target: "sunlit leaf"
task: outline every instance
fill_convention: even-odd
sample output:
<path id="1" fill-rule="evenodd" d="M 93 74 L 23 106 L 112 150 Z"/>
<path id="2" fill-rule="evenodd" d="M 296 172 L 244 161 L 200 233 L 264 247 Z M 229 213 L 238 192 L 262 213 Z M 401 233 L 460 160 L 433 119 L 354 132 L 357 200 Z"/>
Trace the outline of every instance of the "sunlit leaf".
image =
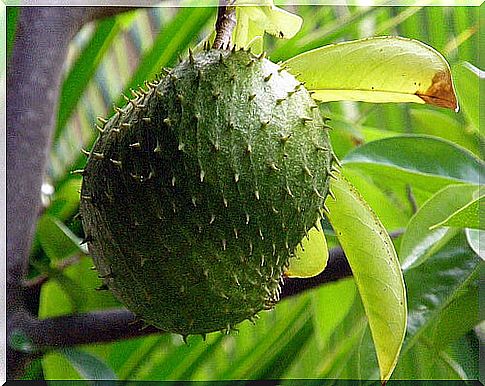
<path id="1" fill-rule="evenodd" d="M 316 228 L 312 228 L 309 232 L 309 238 L 305 237 L 300 245 L 296 248 L 295 255 L 290 261 L 290 265 L 286 274 L 289 277 L 300 277 L 300 278 L 316 276 L 323 271 L 327 263 L 328 257 L 328 250 L 325 237 L 320 222 L 316 224 Z"/>
<path id="2" fill-rule="evenodd" d="M 235 2 L 236 8 L 236 18 L 237 22 L 233 34 L 232 42 L 238 47 L 245 48 L 251 45 L 253 52 L 257 53 L 261 51 L 262 47 L 262 38 L 265 32 L 280 38 L 290 39 L 300 30 L 302 23 L 302 18 L 296 15 L 274 6 L 272 0 L 259 1 L 249 0 L 239 0 Z M 257 40 L 256 46 L 251 44 Z"/>
<path id="3" fill-rule="evenodd" d="M 484 200 L 485 196 L 481 196 L 481 197 L 474 199 L 458 209 L 444 220 L 430 227 L 431 231 L 436 228 L 445 226 L 446 227 L 471 228 L 478 229 L 485 229 L 485 225 L 482 220 L 485 220 L 484 205 Z"/>
<path id="4" fill-rule="evenodd" d="M 382 379 L 387 381 L 396 365 L 406 329 L 406 293 L 402 273 L 393 244 L 387 232 L 376 216 L 358 193 L 343 177 L 339 176 L 336 180 L 332 181 L 331 187 L 337 199 L 328 198 L 326 202 L 330 213 L 328 217 L 345 252 L 353 273 L 368 319 L 375 345 Z"/>
<path id="5" fill-rule="evenodd" d="M 237 47 L 246 48 L 250 46 L 253 53 L 260 54 L 263 49 L 262 41 L 264 34 L 264 30 L 261 25 L 250 19 L 246 7 L 238 7 L 236 10 L 236 15 L 237 23 L 233 33 L 232 41 Z"/>
<path id="6" fill-rule="evenodd" d="M 301 7 L 300 15 L 304 18 L 304 22 L 300 31 L 295 37 L 289 40 L 278 40 L 275 48 L 271 53 L 271 58 L 276 61 L 286 60 L 304 52 L 344 39 L 357 38 L 360 36 L 354 36 L 356 31 L 356 25 L 367 17 L 374 17 L 377 13 L 385 7 L 357 7 L 350 13 L 340 14 L 336 8 L 330 7 L 316 7 L 308 6 L 304 8 Z M 306 10 L 306 12 L 301 11 Z"/>
<path id="7" fill-rule="evenodd" d="M 319 344 L 322 346 L 337 327 L 342 321 L 350 310 L 355 298 L 356 290 L 353 280 L 341 280 L 341 281 L 323 286 L 312 293 L 312 302 L 314 313 L 315 334 Z"/>
<path id="8" fill-rule="evenodd" d="M 300 74 L 299 79 L 305 82 L 308 89 L 314 91 L 313 97 L 323 101 L 349 100 L 379 103 L 390 102 L 405 102 L 426 103 L 452 109 L 458 108 L 449 66 L 443 56 L 432 48 L 419 41 L 397 37 L 377 37 L 325 46 L 299 55 L 284 62 L 289 71 L 295 74 Z"/>
<path id="9" fill-rule="evenodd" d="M 450 185 L 441 190 L 428 200 L 412 218 L 403 237 L 399 255 L 404 269 L 413 266 L 421 264 L 438 248 L 457 231 L 445 227 L 429 229 L 434 225 L 448 218 L 450 214 L 454 212 L 470 202 L 479 188 L 475 185 Z"/>
<path id="10" fill-rule="evenodd" d="M 467 183 L 473 183 L 478 184 L 485 179 L 484 163 L 468 151 L 448 141 L 429 136 L 420 136 L 406 135 L 388 138 L 368 143 L 350 152 L 342 161 L 345 167 L 357 168 L 361 171 L 370 175 L 386 176 L 391 186 L 396 179 L 429 192 L 435 192 L 450 184 Z"/>

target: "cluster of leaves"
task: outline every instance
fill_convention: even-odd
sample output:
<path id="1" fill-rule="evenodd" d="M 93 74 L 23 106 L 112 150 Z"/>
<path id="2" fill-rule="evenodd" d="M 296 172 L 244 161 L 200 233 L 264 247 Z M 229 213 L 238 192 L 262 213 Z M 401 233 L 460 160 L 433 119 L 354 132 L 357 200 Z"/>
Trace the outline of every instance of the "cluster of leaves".
<path id="1" fill-rule="evenodd" d="M 479 240 L 481 236 L 480 205 L 483 195 L 479 187 L 483 166 L 478 157 L 483 139 L 479 131 L 479 87 L 483 74 L 465 59 L 481 67 L 474 55 L 478 50 L 477 30 L 479 8 L 371 7 L 301 7 L 297 10 L 304 24 L 283 32 L 284 38 L 296 34 L 291 40 L 278 40 L 265 36 L 265 44 L 273 61 L 284 60 L 326 44 L 374 35 L 397 34 L 426 41 L 444 54 L 451 63 L 462 110 L 457 114 L 420 105 L 380 105 L 350 102 L 329 102 L 321 105 L 322 113 L 332 119 L 332 144 L 343 165 L 342 173 L 356 188 L 376 213 L 387 230 L 407 229 L 396 242 L 407 288 L 408 305 L 407 334 L 393 378 L 477 379 L 478 340 L 474 329 L 482 320 L 478 313 Z M 82 235 L 79 222 L 72 220 L 77 210 L 80 179 L 68 172 L 83 166 L 84 156 L 78 156 L 79 144 L 89 145 L 93 139 L 92 122 L 114 103 L 120 103 L 119 95 L 153 77 L 161 67 L 175 65 L 178 55 L 201 40 L 214 25 L 215 9 L 188 7 L 177 10 L 155 9 L 123 15 L 86 27 L 73 43 L 73 53 L 63 85 L 48 181 L 55 193 L 45 195 L 46 208 L 39 221 L 31 259 L 33 276 L 44 275 L 50 280 L 42 286 L 39 313 L 42 318 L 120 306 L 110 293 L 93 291 L 100 283 L 85 250 L 79 246 Z M 204 343 L 200 337 L 190 337 L 186 346 L 179 337 L 166 334 L 46 353 L 41 362 L 45 379 L 221 379 L 305 377 L 379 379 L 378 355 L 385 355 L 385 344 L 373 344 L 369 314 L 364 294 L 358 295 L 355 279 L 345 279 L 284 301 L 271 312 L 262 313 L 258 324 L 241 323 L 239 335 L 210 334 Z M 273 17 L 293 18 L 268 6 L 238 16 L 240 20 L 247 18 L 234 33 L 236 38 L 260 51 L 263 38 L 247 38 L 262 35 L 262 28 L 278 34 Z M 344 199 L 349 190 L 335 185 L 335 193 L 342 203 L 350 203 L 349 213 L 365 206 L 359 199 Z M 363 238 L 342 240 L 342 245 L 349 243 L 366 250 L 366 256 L 372 256 L 375 240 Z M 368 283 L 369 295 L 374 306 L 386 295 Z M 329 247 L 339 243 L 330 224 L 323 224 Z M 348 215 L 339 226 L 355 230 L 361 223 Z M 386 318 L 387 308 L 383 305 L 371 311 Z M 339 62 L 332 77 L 346 77 Z M 373 275 L 384 271 L 379 260 L 372 269 Z M 360 218 L 366 227 L 368 211 L 363 208 Z M 451 25 L 449 30 L 436 30 L 437 25 Z M 34 363 L 30 377 L 39 377 Z M 386 326 L 392 334 L 394 326 Z M 386 365 L 389 371 L 395 363 Z"/>

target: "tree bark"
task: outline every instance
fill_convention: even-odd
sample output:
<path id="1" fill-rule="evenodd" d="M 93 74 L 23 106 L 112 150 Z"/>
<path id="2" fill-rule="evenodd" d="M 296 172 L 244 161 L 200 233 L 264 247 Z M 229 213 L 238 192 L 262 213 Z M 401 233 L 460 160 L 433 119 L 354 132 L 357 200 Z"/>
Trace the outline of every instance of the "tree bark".
<path id="1" fill-rule="evenodd" d="M 28 258 L 40 203 L 40 195 L 43 176 L 45 172 L 54 124 L 61 80 L 69 43 L 78 30 L 87 22 L 100 18 L 109 16 L 132 9 L 127 7 L 25 7 L 21 9 L 12 55 L 7 68 L 7 245 L 7 342 L 17 327 L 19 320 L 28 317 L 24 300 L 24 292 L 21 286 L 28 268 Z M 14 350 L 7 344 L 7 377 L 11 379 L 17 377 L 25 362 L 25 356 Z"/>
<path id="2" fill-rule="evenodd" d="M 215 49 L 229 49 L 231 41 L 232 32 L 236 24 L 236 11 L 235 7 L 231 5 L 235 1 L 220 0 L 219 4 L 217 21 L 216 22 L 216 36 L 213 43 L 212 48 Z"/>

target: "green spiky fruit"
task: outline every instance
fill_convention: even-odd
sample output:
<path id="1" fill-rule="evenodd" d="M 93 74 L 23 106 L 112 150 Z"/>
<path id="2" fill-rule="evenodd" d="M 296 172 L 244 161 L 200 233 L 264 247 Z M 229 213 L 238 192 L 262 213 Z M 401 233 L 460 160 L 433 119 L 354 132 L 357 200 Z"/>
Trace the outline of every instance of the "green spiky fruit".
<path id="1" fill-rule="evenodd" d="M 104 124 L 103 132 L 91 152 L 85 169 L 81 195 L 81 212 L 83 224 L 96 265 L 106 284 L 125 305 L 147 323 L 165 330 L 185 335 L 227 329 L 265 309 L 271 308 L 279 298 L 281 278 L 297 245 L 319 218 L 328 189 L 328 180 L 332 159 L 327 130 L 314 101 L 304 87 L 290 74 L 268 60 L 244 51 L 235 52 L 210 50 L 182 62 L 160 81 L 147 84 L 148 90 L 141 92 Z"/>

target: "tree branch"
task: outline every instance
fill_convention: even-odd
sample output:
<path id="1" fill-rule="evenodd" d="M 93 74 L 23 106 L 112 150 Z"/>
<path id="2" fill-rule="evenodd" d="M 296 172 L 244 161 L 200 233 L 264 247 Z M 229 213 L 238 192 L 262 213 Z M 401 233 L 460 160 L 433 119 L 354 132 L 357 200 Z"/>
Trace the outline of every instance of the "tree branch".
<path id="1" fill-rule="evenodd" d="M 72 315 L 40 320 L 33 318 L 24 317 L 20 322 L 21 331 L 27 336 L 31 346 L 40 351 L 53 348 L 60 348 L 83 344 L 111 342 L 122 339 L 127 339 L 157 333 L 163 333 L 163 331 L 151 326 L 144 328 L 142 322 L 137 322 L 134 314 L 125 309 L 114 309 L 76 315 Z M 305 279 L 295 278 L 286 278 L 282 290 L 281 299 L 295 296 L 309 289 L 352 276 L 352 272 L 343 251 L 340 247 L 330 249 L 327 267 L 321 274 L 314 277 Z M 403 233 L 402 229 L 389 234 L 394 238 L 399 237 Z"/>
<path id="2" fill-rule="evenodd" d="M 218 15 L 216 23 L 216 36 L 212 48 L 217 49 L 228 49 L 230 45 L 232 32 L 236 24 L 236 9 L 232 5 L 235 1 L 220 0 L 220 5 L 218 9 Z"/>
<path id="3" fill-rule="evenodd" d="M 25 302 L 25 292 L 22 286 L 28 267 L 28 259 L 37 217 L 40 207 L 40 194 L 42 181 L 47 163 L 56 112 L 63 67 L 70 41 L 81 27 L 87 22 L 133 9 L 126 7 L 107 8 L 103 7 L 64 7 L 22 7 L 16 33 L 14 46 L 7 70 L 7 257 L 7 340 L 13 330 L 15 331 L 20 320 L 29 316 Z M 7 346 L 7 379 L 17 378 L 25 363 L 27 357 L 21 354 Z"/>
<path id="4" fill-rule="evenodd" d="M 164 332 L 152 326 L 144 328 L 143 323 L 137 321 L 133 313 L 125 309 L 108 310 L 98 311 L 82 314 L 64 316 L 39 320 L 25 314 L 19 318 L 16 331 L 21 331 L 32 348 L 37 352 L 52 349 L 84 344 L 110 342 L 122 339 L 126 339 Z M 281 298 L 285 298 L 297 295 L 310 288 L 351 276 L 351 271 L 341 248 L 335 248 L 330 251 L 328 268 L 321 274 L 311 279 L 297 279 L 287 278 L 284 283 Z"/>
<path id="5" fill-rule="evenodd" d="M 23 320 L 22 331 L 29 331 L 27 340 L 32 348 L 37 351 L 43 351 L 49 349 L 67 347 L 84 344 L 111 342 L 116 340 L 133 338 L 139 336 L 163 332 L 151 326 L 144 328 L 142 322 L 138 322 L 133 313 L 125 309 L 96 311 L 88 313 L 64 316 L 40 320 L 33 318 Z"/>

